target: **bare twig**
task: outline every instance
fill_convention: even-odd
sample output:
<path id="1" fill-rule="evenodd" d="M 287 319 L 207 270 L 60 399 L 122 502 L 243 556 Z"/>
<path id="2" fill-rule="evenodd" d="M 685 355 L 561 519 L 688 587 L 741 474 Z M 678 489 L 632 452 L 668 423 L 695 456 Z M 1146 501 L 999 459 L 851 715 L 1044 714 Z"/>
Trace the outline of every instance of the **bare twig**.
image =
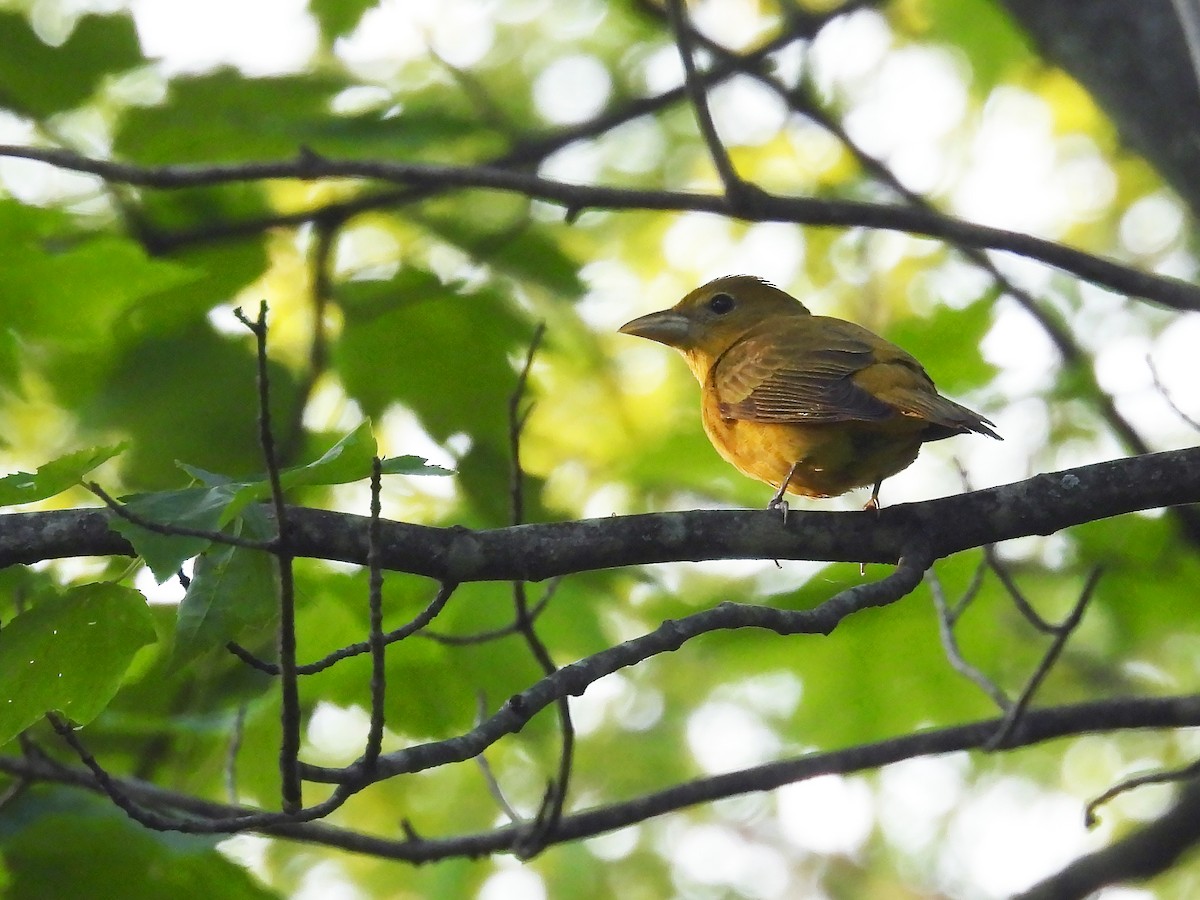
<path id="1" fill-rule="evenodd" d="M 960 614 L 977 592 L 980 585 L 979 574 L 987 569 L 982 565 L 977 568 L 974 583 L 953 608 L 949 606 L 942 583 L 932 568 L 926 573 L 926 580 L 929 585 L 937 613 L 941 643 L 948 660 L 953 668 L 973 682 L 997 704 L 1001 711 L 1007 711 L 1013 704 L 1004 692 L 980 670 L 963 657 L 954 633 L 954 628 Z"/>
<path id="2" fill-rule="evenodd" d="M 436 632 L 426 629 L 416 632 L 417 636 L 450 646 L 458 646 L 485 643 L 519 633 L 516 622 L 504 626 L 464 635 L 453 635 Z M 528 618 L 534 622 L 547 607 L 562 580 L 561 576 L 551 578 L 538 601 L 529 610 Z"/>
<path id="3" fill-rule="evenodd" d="M 1042 617 L 1023 594 L 1005 565 L 1000 560 L 996 552 L 994 543 L 988 543 L 983 548 L 986 561 L 1008 594 L 1023 617 L 1037 630 L 1045 634 L 1057 634 L 1057 627 Z"/>
<path id="4" fill-rule="evenodd" d="M 1097 566 L 1091 572 L 1073 608 L 1067 617 L 1056 629 L 1054 640 L 1017 700 L 1008 710 L 1003 723 L 993 739 L 988 744 L 986 749 L 995 750 L 1004 747 L 1036 691 L 1057 660 L 1068 639 L 1078 625 L 1103 571 L 1102 567 Z"/>
<path id="5" fill-rule="evenodd" d="M 1191 780 L 1200 775 L 1200 759 L 1180 768 L 1153 772 L 1129 778 L 1120 782 L 1102 793 L 1088 803 L 1085 809 L 1084 817 L 1085 825 L 1090 829 L 1099 822 L 1096 812 L 1099 807 L 1106 804 L 1119 795 L 1143 786 L 1151 784 L 1177 783 Z"/>
<path id="6" fill-rule="evenodd" d="M 251 321 L 238 309 L 234 313 L 256 338 L 259 437 L 270 488 L 277 532 L 276 560 L 279 577 L 279 623 L 277 640 L 281 690 L 281 736 L 279 756 L 283 810 L 288 813 L 296 813 L 303 805 L 298 760 L 301 737 L 301 720 L 298 688 L 294 575 L 289 536 L 288 519 L 271 421 L 269 371 L 267 352 L 267 303 L 262 301 L 256 319 Z"/>
<path id="7" fill-rule="evenodd" d="M 569 783 L 573 759 L 575 735 L 567 697 L 560 697 L 555 700 L 561 736 L 558 774 L 547 786 L 542 803 L 533 822 L 521 831 L 514 842 L 514 851 L 524 860 L 541 853 L 561 818 Z M 520 457 L 521 435 L 531 407 L 521 409 L 529 373 L 537 350 L 545 331 L 544 322 L 536 328 L 508 404 L 510 467 L 510 493 L 512 525 L 522 525 L 524 520 L 524 472 Z M 546 676 L 553 675 L 558 670 L 546 646 L 537 633 L 528 603 L 525 582 L 517 579 L 511 584 L 515 611 L 514 629 L 521 635 Z"/>
<path id="8" fill-rule="evenodd" d="M 519 825 L 525 824 L 525 820 L 512 806 L 505 795 L 484 753 L 475 756 L 475 761 L 480 770 L 490 794 L 512 824 Z M 477 696 L 477 704 L 476 727 L 486 718 L 486 698 L 481 690 Z"/>
<path id="9" fill-rule="evenodd" d="M 384 644 L 389 645 L 418 633 L 441 612 L 458 585 L 453 582 L 443 582 L 435 596 L 426 607 L 410 621 L 384 635 Z M 339 649 L 312 663 L 296 666 L 297 675 L 310 675 L 325 670 L 341 660 L 371 652 L 370 641 L 361 641 Z M 270 675 L 280 675 L 280 669 L 277 665 L 263 661 L 236 643 L 231 642 L 226 647 L 244 662 L 256 669 Z"/>
<path id="10" fill-rule="evenodd" d="M 1161 380 L 1152 357 L 1148 354 L 1146 358 L 1146 362 L 1152 376 L 1153 384 L 1156 389 L 1164 399 L 1172 411 L 1193 430 L 1200 431 L 1200 421 L 1190 416 L 1179 407 Z"/>
<path id="11" fill-rule="evenodd" d="M 751 199 L 757 190 L 738 175 L 715 127 L 706 93 L 698 72 L 693 54 L 692 41 L 693 30 L 689 24 L 683 0 L 667 0 L 665 7 L 674 33 L 685 76 L 685 88 L 694 111 L 699 129 L 722 184 L 726 198 L 734 205 L 741 206 L 745 200 Z"/>
<path id="12" fill-rule="evenodd" d="M 703 634 L 730 629 L 761 628 L 783 635 L 808 634 L 830 634 L 847 617 L 871 608 L 889 605 L 915 590 L 930 562 L 926 549 L 919 547 L 902 557 L 896 568 L 879 581 L 856 585 L 838 593 L 815 608 L 796 610 L 725 602 L 713 608 L 675 620 L 669 620 L 650 633 L 606 649 L 543 677 L 532 687 L 509 698 L 497 713 L 467 735 L 410 747 L 380 756 L 374 779 L 423 770 L 434 757 L 441 762 L 469 760 L 504 735 L 519 732 L 534 715 L 563 698 L 577 696 L 598 679 L 662 653 L 678 650 L 683 644 Z M 307 780 L 363 787 L 364 780 L 357 764 L 343 769 L 304 765 L 303 770 Z M 770 517 L 778 527 L 778 515 Z"/>
<path id="13" fill-rule="evenodd" d="M 371 492 L 368 556 L 369 582 L 369 628 L 368 641 L 372 664 L 370 684 L 370 724 L 362 761 L 363 769 L 369 772 L 373 769 L 381 751 L 385 720 L 386 669 L 385 662 L 386 637 L 383 630 L 382 571 L 379 560 L 382 464 L 377 455 L 372 461 Z"/>
<path id="14" fill-rule="evenodd" d="M 198 817 L 185 817 L 166 815 L 138 800 L 126 787 L 128 782 L 110 775 L 81 741 L 69 724 L 56 714 L 48 713 L 46 717 L 55 730 L 76 754 L 91 777 L 91 786 L 105 795 L 134 821 L 152 830 L 199 834 L 222 834 L 253 830 L 268 830 L 279 825 L 309 822 L 324 818 L 343 805 L 353 792 L 343 787 L 337 788 L 327 800 L 308 808 L 289 813 L 268 813 L 235 809 L 224 815 L 202 815 Z M 78 775 L 48 759 L 45 764 L 50 773 L 60 773 L 60 779 L 80 784 Z M 193 799 L 187 795 L 176 795 L 179 801 L 168 805 L 181 810 L 202 804 L 188 804 Z M 220 805 L 211 804 L 210 808 L 221 809 Z"/>
<path id="15" fill-rule="evenodd" d="M 524 523 L 524 474 L 519 456 L 521 435 L 528 416 L 532 409 L 532 403 L 522 411 L 521 407 L 532 363 L 546 330 L 545 322 L 540 322 L 536 327 L 530 341 L 523 366 L 518 375 L 517 382 L 509 398 L 508 405 L 510 468 L 510 494 L 511 524 L 519 525 Z"/>

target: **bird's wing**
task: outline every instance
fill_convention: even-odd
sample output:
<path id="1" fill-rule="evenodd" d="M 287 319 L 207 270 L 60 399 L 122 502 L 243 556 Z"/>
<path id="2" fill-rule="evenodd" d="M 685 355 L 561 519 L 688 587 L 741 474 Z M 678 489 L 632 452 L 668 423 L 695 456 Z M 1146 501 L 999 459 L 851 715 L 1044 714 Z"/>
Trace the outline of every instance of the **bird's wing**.
<path id="1" fill-rule="evenodd" d="M 762 422 L 793 423 L 823 423 L 884 420 L 897 414 L 897 410 L 855 382 L 854 375 L 875 363 L 876 353 L 872 344 L 852 334 L 822 334 L 821 344 L 806 350 L 808 332 L 797 330 L 811 324 L 812 316 L 794 325 L 784 322 L 752 331 L 725 351 L 714 364 L 709 374 L 723 417 Z"/>
<path id="2" fill-rule="evenodd" d="M 904 415 L 922 419 L 930 423 L 931 427 L 924 440 L 935 440 L 971 431 L 986 435 L 996 439 L 1002 439 L 993 429 L 994 423 L 966 407 L 938 394 L 931 384 L 927 388 L 901 382 L 879 392 L 880 399 Z"/>

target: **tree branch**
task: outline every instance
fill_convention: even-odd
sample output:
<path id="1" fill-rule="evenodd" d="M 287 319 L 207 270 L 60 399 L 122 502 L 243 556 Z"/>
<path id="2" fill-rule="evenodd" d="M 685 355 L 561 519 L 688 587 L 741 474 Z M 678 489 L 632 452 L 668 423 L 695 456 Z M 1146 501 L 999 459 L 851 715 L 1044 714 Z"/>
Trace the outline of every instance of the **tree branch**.
<path id="1" fill-rule="evenodd" d="M 477 188 L 517 194 L 558 204 L 575 213 L 583 209 L 705 211 L 747 221 L 788 222 L 813 226 L 864 227 L 918 234 L 971 247 L 1004 250 L 1035 259 L 1112 290 L 1149 299 L 1164 306 L 1182 310 L 1200 310 L 1200 289 L 1184 280 L 1140 271 L 1062 244 L 1013 231 L 979 225 L 928 210 L 847 200 L 783 196 L 757 191 L 751 209 L 744 209 L 727 197 L 668 191 L 618 188 L 568 183 L 492 166 L 460 166 L 368 160 L 328 159 L 308 152 L 293 160 L 204 165 L 142 166 L 89 157 L 65 150 L 0 144 L 0 157 L 34 159 L 67 170 L 94 174 L 109 182 L 161 189 L 176 189 L 271 179 L 363 178 L 443 190 Z"/>
<path id="2" fill-rule="evenodd" d="M 561 843 L 590 837 L 693 806 L 755 791 L 763 791 L 822 775 L 861 772 L 908 759 L 980 748 L 994 735 L 1002 720 L 994 718 L 963 725 L 922 731 L 899 737 L 829 752 L 807 754 L 725 774 L 700 778 L 628 800 L 564 816 L 550 842 Z M 510 849 L 522 826 L 506 826 L 491 831 L 437 839 L 408 838 L 400 839 L 368 835 L 316 821 L 281 821 L 279 814 L 257 814 L 253 809 L 210 801 L 133 779 L 113 778 L 114 786 L 137 803 L 162 810 L 184 812 L 199 818 L 247 823 L 230 830 L 259 830 L 263 833 L 400 861 L 425 862 L 456 856 L 478 856 Z M 1123 698 L 1031 710 L 1024 716 L 1009 743 L 1010 747 L 1024 747 L 1075 735 L 1106 731 L 1192 727 L 1200 726 L 1200 695 L 1186 695 L 1160 698 Z M 0 771 L 28 781 L 58 783 L 104 793 L 91 771 L 67 767 L 40 756 L 0 756 Z M 1186 812 L 1193 831 L 1200 818 L 1194 802 Z"/>
<path id="3" fill-rule="evenodd" d="M 1029 535 L 1047 535 L 1078 524 L 1137 511 L 1200 502 L 1200 447 L 1109 461 L 1041 475 L 1007 485 L 866 512 L 792 512 L 785 526 L 771 510 L 701 510 L 522 525 L 493 529 L 442 528 L 390 521 L 381 523 L 381 564 L 385 569 L 413 573 L 448 582 L 499 580 L 541 580 L 568 573 L 661 562 L 724 559 L 776 559 L 895 563 L 915 533 L 921 535 L 934 559 L 967 549 Z M 0 515 L 0 566 L 93 555 L 133 555 L 132 546 L 108 527 L 110 511 L 86 508 Z M 366 564 L 368 518 L 364 516 L 289 506 L 290 551 L 297 556 Z"/>

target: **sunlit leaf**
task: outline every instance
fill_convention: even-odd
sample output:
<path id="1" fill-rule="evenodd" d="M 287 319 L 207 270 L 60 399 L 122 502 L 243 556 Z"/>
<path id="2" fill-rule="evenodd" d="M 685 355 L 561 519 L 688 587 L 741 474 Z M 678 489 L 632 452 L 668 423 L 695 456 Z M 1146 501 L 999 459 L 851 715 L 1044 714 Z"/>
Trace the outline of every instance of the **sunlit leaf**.
<path id="1" fill-rule="evenodd" d="M 125 443 L 111 446 L 91 448 L 74 452 L 58 458 L 39 467 L 34 474 L 18 473 L 0 478 L 0 506 L 18 505 L 48 498 L 80 483 L 84 475 L 118 454 L 126 447 Z"/>
<path id="2" fill-rule="evenodd" d="M 136 650 L 156 639 L 144 598 L 138 592 L 115 584 L 97 583 L 69 589 L 59 596 L 48 597 L 7 623 L 0 634 L 0 684 L 5 698 L 0 703 L 0 744 L 6 743 L 49 711 L 57 711 L 78 724 L 86 724 L 102 711 L 115 694 Z"/>

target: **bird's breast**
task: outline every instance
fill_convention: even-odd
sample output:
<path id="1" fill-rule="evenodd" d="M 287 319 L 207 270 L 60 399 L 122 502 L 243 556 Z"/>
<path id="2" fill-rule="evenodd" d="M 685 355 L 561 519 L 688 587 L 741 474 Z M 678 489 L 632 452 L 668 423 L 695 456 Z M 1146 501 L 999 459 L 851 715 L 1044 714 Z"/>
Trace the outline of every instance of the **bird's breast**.
<path id="1" fill-rule="evenodd" d="M 887 422 L 843 422 L 808 424 L 756 422 L 723 416 L 718 401 L 706 391 L 701 414 L 707 436 L 719 454 L 744 474 L 777 487 L 785 480 L 795 464 L 799 463 L 789 483 L 789 493 L 812 497 L 836 496 L 854 488 L 870 485 L 905 468 L 915 460 L 922 441 L 916 421 L 897 416 Z"/>

